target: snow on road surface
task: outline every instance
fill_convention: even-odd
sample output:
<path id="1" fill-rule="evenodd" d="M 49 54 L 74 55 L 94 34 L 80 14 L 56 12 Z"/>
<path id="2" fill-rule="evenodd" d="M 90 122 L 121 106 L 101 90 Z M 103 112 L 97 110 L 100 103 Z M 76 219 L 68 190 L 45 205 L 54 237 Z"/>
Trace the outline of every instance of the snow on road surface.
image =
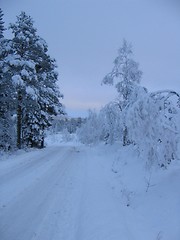
<path id="1" fill-rule="evenodd" d="M 158 185 L 156 177 L 154 179 L 157 185 L 153 186 L 146 192 L 146 187 L 144 183 L 140 183 L 144 176 L 140 177 L 137 172 L 139 168 L 138 164 L 129 164 L 124 157 L 130 153 L 121 154 L 117 151 L 118 147 L 109 147 L 103 146 L 96 148 L 74 145 L 64 146 L 50 146 L 45 149 L 24 153 L 14 156 L 7 160 L 0 161 L 0 240 L 121 240 L 161 240 L 180 240 L 180 209 L 179 204 L 180 190 L 174 191 L 173 186 L 178 188 L 179 174 L 179 168 L 169 173 L 164 178 L 165 186 Z M 118 156 L 122 159 L 121 163 L 115 165 L 114 159 Z M 174 185 L 169 186 L 168 180 L 170 176 Z M 138 184 L 140 189 L 136 190 Z M 170 191 L 170 198 L 167 191 Z M 173 204 L 172 208 L 169 206 Z"/>
<path id="2" fill-rule="evenodd" d="M 0 239 L 7 240 L 42 239 L 70 239 L 67 235 L 75 230 L 73 226 L 75 222 L 73 218 L 76 214 L 77 209 L 79 202 L 79 198 L 82 191 L 81 188 L 84 178 L 84 158 L 76 157 L 79 153 L 77 149 L 73 147 L 52 147 L 38 152 L 28 153 L 20 156 L 17 167 L 15 164 L 12 168 L 1 169 L 0 176 L 0 193 L 1 199 L 0 203 L 1 208 L 0 215 Z"/>

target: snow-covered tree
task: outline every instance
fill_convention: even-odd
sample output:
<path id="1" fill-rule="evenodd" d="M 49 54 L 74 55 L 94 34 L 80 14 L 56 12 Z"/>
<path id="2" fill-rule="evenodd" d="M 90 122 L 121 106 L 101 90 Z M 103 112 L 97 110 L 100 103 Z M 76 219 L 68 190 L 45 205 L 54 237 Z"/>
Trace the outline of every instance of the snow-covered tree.
<path id="1" fill-rule="evenodd" d="M 50 116 L 56 114 L 61 111 L 62 106 L 58 99 L 62 96 L 60 93 L 57 85 L 58 75 L 56 71 L 57 66 L 54 59 L 53 59 L 47 54 L 48 48 L 46 42 L 37 35 L 37 31 L 33 24 L 33 19 L 24 12 L 23 11 L 17 18 L 16 23 L 10 25 L 13 35 L 12 44 L 13 42 L 13 54 L 9 60 L 9 64 L 13 70 L 12 80 L 16 88 L 17 116 L 17 145 L 20 149 L 24 140 L 24 145 L 35 146 L 43 146 L 44 133 L 44 129 L 50 125 Z"/>
<path id="2" fill-rule="evenodd" d="M 94 111 L 89 110 L 89 115 L 85 122 L 77 132 L 77 134 L 79 138 L 80 141 L 85 144 L 95 144 L 99 142 L 100 138 L 101 128 L 101 124 L 98 117 L 97 113 Z"/>
<path id="3" fill-rule="evenodd" d="M 141 89 L 138 85 L 140 82 L 142 76 L 142 72 L 139 68 L 139 64 L 135 61 L 134 61 L 132 57 L 133 57 L 132 46 L 125 40 L 123 40 L 123 42 L 122 46 L 118 51 L 118 55 L 115 59 L 114 62 L 114 66 L 111 72 L 106 75 L 103 80 L 103 84 L 114 85 L 115 85 L 116 88 L 119 95 L 119 98 L 122 104 L 122 110 L 123 110 L 128 107 L 128 105 L 132 103 L 137 99 L 138 93 Z M 125 145 L 129 144 L 130 140 L 128 138 L 128 130 L 126 125 L 124 121 L 123 134 L 123 144 Z"/>
<path id="4" fill-rule="evenodd" d="M 120 110 L 119 102 L 111 102 L 102 108 L 99 114 L 99 121 L 101 124 L 101 129 L 100 140 L 103 141 L 108 144 L 112 144 L 116 141 L 120 141 L 121 140 L 122 132 L 122 113 Z"/>
<path id="5" fill-rule="evenodd" d="M 81 142 L 87 144 L 92 144 L 100 142 L 103 142 L 107 144 L 112 144 L 117 141 L 121 141 L 122 127 L 122 122 L 121 113 L 119 110 L 119 103 L 117 102 L 111 102 L 101 109 L 99 113 L 97 113 L 94 111 L 89 111 L 89 115 L 84 124 L 82 124 L 82 125 L 78 131 L 78 135 Z"/>
<path id="6" fill-rule="evenodd" d="M 13 117 L 14 101 L 13 103 L 14 89 L 12 83 L 10 79 L 10 70 L 6 61 L 6 60 L 12 49 L 11 46 L 11 41 L 4 38 L 3 33 L 4 29 L 4 23 L 2 18 L 3 16 L 2 10 L 0 8 L 0 148 L 4 150 L 10 149 L 10 147 L 12 148 L 14 144 L 15 137 L 14 130 L 14 121 Z"/>
<path id="7" fill-rule="evenodd" d="M 148 166 L 157 165 L 166 167 L 173 159 L 177 158 L 177 145 L 179 140 L 180 124 L 179 126 L 180 114 L 180 109 L 177 104 L 179 96 L 177 93 L 170 91 L 159 91 L 159 92 L 148 94 L 150 93 L 145 94 L 140 98 L 132 105 L 128 109 L 126 116 L 126 122 L 129 132 L 130 137 L 137 146 L 141 156 L 146 162 Z"/>
<path id="8" fill-rule="evenodd" d="M 4 24 L 3 17 L 4 15 L 2 10 L 0 7 L 0 39 L 4 37 L 4 33 L 3 35 L 5 29 Z"/>
<path id="9" fill-rule="evenodd" d="M 132 47 L 130 44 L 129 45 L 125 39 L 122 46 L 118 51 L 118 55 L 115 59 L 114 62 L 114 66 L 111 72 L 106 75 L 103 80 L 103 84 L 115 85 L 120 97 L 121 97 L 125 104 L 126 105 L 128 101 L 132 101 L 133 93 L 135 89 L 137 84 L 139 84 L 141 79 L 142 73 L 139 69 L 139 64 L 133 60 L 132 55 L 133 57 Z"/>
<path id="10" fill-rule="evenodd" d="M 108 104 L 97 114 L 92 112 L 80 131 L 80 140 L 85 143 L 96 143 L 99 141 L 112 144 L 116 141 L 122 141 L 123 145 L 127 145 L 127 143 L 136 145 L 140 155 L 145 161 L 147 166 L 157 165 L 161 167 L 166 167 L 174 159 L 178 159 L 178 145 L 180 141 L 180 96 L 177 92 L 168 90 L 151 93 L 148 93 L 147 89 L 138 85 L 142 74 L 140 70 L 138 70 L 138 64 L 130 57 L 132 53 L 130 45 L 129 45 L 124 41 L 123 46 L 119 51 L 119 55 L 115 60 L 115 65 L 111 73 L 106 76 L 103 81 L 106 84 L 115 84 L 119 94 L 117 100 Z"/>

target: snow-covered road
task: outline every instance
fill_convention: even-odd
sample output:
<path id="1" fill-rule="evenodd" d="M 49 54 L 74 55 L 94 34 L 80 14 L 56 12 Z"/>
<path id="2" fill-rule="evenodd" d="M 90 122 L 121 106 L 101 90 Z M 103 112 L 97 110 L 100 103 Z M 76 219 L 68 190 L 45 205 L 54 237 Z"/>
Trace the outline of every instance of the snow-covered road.
<path id="1" fill-rule="evenodd" d="M 64 147 L 57 146 L 55 147 L 49 147 L 43 150 L 26 153 L 16 157 L 15 162 L 1 163 L 0 176 L 0 239 L 5 240 L 28 240 L 32 239 L 53 240 L 64 240 L 112 239 L 117 239 L 122 229 L 115 223 L 122 222 L 122 217 L 118 210 L 118 205 L 112 195 L 112 190 L 110 185 L 108 185 L 106 174 L 101 165 L 97 160 L 98 156 L 89 153 L 90 149 L 81 147 L 64 146 Z"/>
<path id="2" fill-rule="evenodd" d="M 179 165 L 172 165 L 171 170 L 165 172 L 160 170 L 151 180 L 153 184 L 147 193 L 144 178 L 146 173 L 140 160 L 135 157 L 134 153 L 130 148 L 117 150 L 120 148 L 113 146 L 106 146 L 92 147 L 73 145 L 61 145 L 59 146 L 50 146 L 42 150 L 35 150 L 28 152 L 19 152 L 5 160 L 0 160 L 0 240 L 117 240 L 121 239 L 126 240 L 153 240 L 160 239 L 167 240 L 171 239 L 175 240 L 179 240 L 180 233 L 179 228 L 179 199 L 180 194 L 178 185 L 180 180 L 179 173 L 180 169 Z M 118 159 L 122 161 L 113 162 Z"/>
<path id="3" fill-rule="evenodd" d="M 44 150 L 25 154 L 16 159 L 16 164 L 2 167 L 0 174 L 0 204 L 1 208 L 0 215 L 0 239 L 7 240 L 42 239 L 68 239 L 64 234 L 68 235 L 70 230 L 68 225 L 74 224 L 72 218 L 78 202 L 78 193 L 81 194 L 81 181 L 83 180 L 84 162 L 82 158 L 77 158 L 78 152 L 74 147 L 52 147 Z M 75 190 L 77 194 L 73 194 Z"/>

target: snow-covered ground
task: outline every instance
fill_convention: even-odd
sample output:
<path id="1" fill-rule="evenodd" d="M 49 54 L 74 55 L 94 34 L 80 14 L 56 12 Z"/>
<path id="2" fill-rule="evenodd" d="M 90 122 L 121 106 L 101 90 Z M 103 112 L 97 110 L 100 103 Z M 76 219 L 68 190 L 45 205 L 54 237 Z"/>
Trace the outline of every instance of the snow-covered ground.
<path id="1" fill-rule="evenodd" d="M 146 169 L 143 162 L 138 156 L 135 150 L 130 147 L 119 148 L 118 144 L 112 146 L 104 145 L 91 147 L 80 145 L 76 140 L 66 144 L 57 136 L 52 136 L 47 140 L 48 145 L 45 149 L 26 152 L 21 151 L 7 158 L 4 157 L 0 162 L 0 240 L 121 240 L 180 240 L 180 162 L 174 161 L 167 170 L 161 169 Z"/>

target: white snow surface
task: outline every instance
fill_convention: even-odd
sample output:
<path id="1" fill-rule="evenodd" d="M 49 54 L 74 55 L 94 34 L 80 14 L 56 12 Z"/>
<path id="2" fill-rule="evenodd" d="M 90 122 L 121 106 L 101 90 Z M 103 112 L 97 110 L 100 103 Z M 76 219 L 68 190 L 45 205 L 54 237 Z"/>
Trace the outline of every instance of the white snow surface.
<path id="1" fill-rule="evenodd" d="M 14 75 L 12 78 L 12 80 L 15 85 L 19 85 L 23 86 L 24 83 L 20 75 Z"/>
<path id="2" fill-rule="evenodd" d="M 145 169 L 143 162 L 132 147 L 121 147 L 117 144 L 111 145 L 87 146 L 81 145 L 76 141 L 65 143 L 60 136 L 49 137 L 47 142 L 48 146 L 44 149 L 40 150 L 34 150 L 26 152 L 20 151 L 8 157 L 3 157 L 0 161 L 0 240 L 7 240 L 124 240 L 180 240 L 180 163 L 177 161 L 172 162 L 168 169 Z"/>

